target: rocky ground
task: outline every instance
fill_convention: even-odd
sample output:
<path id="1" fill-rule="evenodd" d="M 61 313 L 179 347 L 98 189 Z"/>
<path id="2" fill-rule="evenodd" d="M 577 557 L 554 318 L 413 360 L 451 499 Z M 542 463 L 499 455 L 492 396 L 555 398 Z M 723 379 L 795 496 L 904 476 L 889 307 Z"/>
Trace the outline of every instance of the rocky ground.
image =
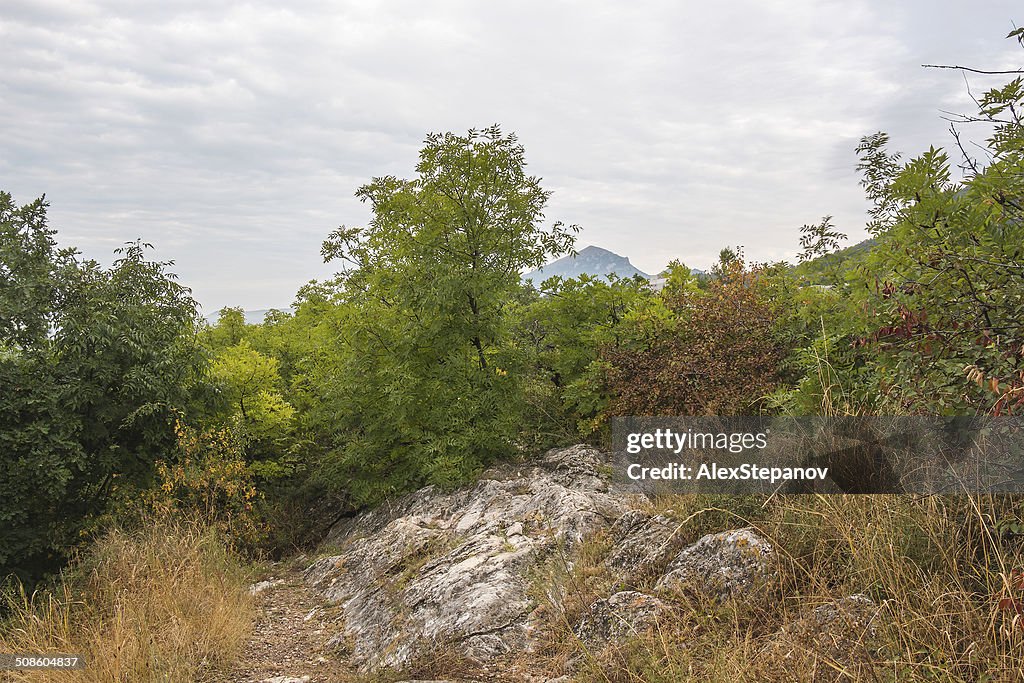
<path id="1" fill-rule="evenodd" d="M 564 633 L 583 654 L 652 630 L 662 620 L 679 618 L 678 598 L 688 593 L 713 601 L 733 600 L 758 590 L 775 569 L 773 545 L 749 528 L 708 535 L 685 547 L 677 537 L 678 526 L 667 517 L 644 511 L 643 501 L 613 488 L 603 455 L 586 446 L 553 450 L 536 464 L 495 468 L 467 489 L 446 493 L 429 487 L 337 525 L 316 559 L 271 569 L 278 573 L 253 586 L 263 614 L 239 667 L 217 682 L 285 683 L 412 679 L 419 675 L 452 680 L 552 682 L 571 680 L 581 656 L 545 662 L 538 652 L 551 644 L 541 637 L 558 595 L 545 603 L 537 597 L 549 589 L 543 569 L 558 566 L 571 573 L 580 547 L 598 534 L 608 542 L 600 569 L 614 578 L 614 590 L 587 605 Z M 829 646 L 841 657 L 845 631 L 870 629 L 875 610 L 868 599 L 854 596 L 812 613 L 770 643 L 776 650 L 795 647 L 796 637 L 829 638 Z"/>

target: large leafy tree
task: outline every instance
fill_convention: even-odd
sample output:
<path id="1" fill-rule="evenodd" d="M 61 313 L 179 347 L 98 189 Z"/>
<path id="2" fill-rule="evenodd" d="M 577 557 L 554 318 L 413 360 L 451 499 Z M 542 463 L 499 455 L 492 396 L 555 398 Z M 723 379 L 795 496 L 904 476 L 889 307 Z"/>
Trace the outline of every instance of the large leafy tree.
<path id="1" fill-rule="evenodd" d="M 187 402 L 187 392 L 203 362 L 190 338 L 195 322 L 195 305 L 188 292 L 166 272 L 166 264 L 146 260 L 144 245 L 135 242 L 122 249 L 110 269 L 79 259 L 74 251 L 58 249 L 46 217 L 47 204 L 41 199 L 19 208 L 8 193 L 0 192 L 0 577 L 13 573 L 27 580 L 59 565 L 64 551 L 86 527 L 89 519 L 104 511 L 116 491 L 147 485 L 155 463 L 173 444 L 173 418 Z"/>
<path id="2" fill-rule="evenodd" d="M 644 278 L 601 278 L 584 275 L 571 279 L 553 277 L 542 283 L 540 290 L 517 308 L 514 344 L 519 354 L 518 371 L 532 378 L 526 395 L 527 421 L 539 444 L 553 446 L 585 439 L 596 440 L 605 435 L 607 424 L 607 408 L 611 398 L 605 380 L 608 365 L 602 354 L 642 347 L 676 327 L 676 315 L 666 304 L 666 295 L 676 298 L 686 291 L 697 291 L 696 279 L 684 265 L 674 261 L 667 273 L 667 287 L 658 295 Z"/>
<path id="3" fill-rule="evenodd" d="M 794 391 L 785 393 L 787 408 L 801 412 L 811 409 L 830 412 L 924 414 L 1020 413 L 1024 407 L 1024 250 L 1024 81 L 1019 76 L 1002 87 L 992 88 L 977 99 L 978 111 L 961 116 L 951 128 L 956 164 L 945 150 L 933 147 L 909 161 L 889 150 L 889 137 L 882 132 L 864 137 L 858 148 L 863 185 L 873 205 L 868 229 L 873 239 L 853 249 L 843 263 L 808 269 L 834 255 L 801 265 L 803 276 L 834 270 L 828 280 L 836 290 L 804 296 L 799 317 L 820 319 L 819 337 L 799 354 L 807 372 Z M 980 129 L 989 132 L 986 140 L 973 145 L 962 138 Z M 1021 41 L 1024 28 L 1007 36 Z"/>
<path id="4" fill-rule="evenodd" d="M 43 560 L 51 549 L 59 520 L 55 503 L 65 495 L 71 481 L 86 465 L 86 456 L 77 437 L 79 420 L 68 419 L 63 408 L 60 373 L 49 352 L 51 329 L 60 303 L 60 283 L 66 269 L 73 266 L 73 254 L 58 250 L 46 220 L 46 204 L 43 198 L 19 208 L 10 194 L 0 191 L 0 578 L 17 569 L 25 570 Z"/>
<path id="5" fill-rule="evenodd" d="M 323 373 L 323 389 L 329 397 L 319 417 L 320 431 L 330 432 L 329 472 L 361 502 L 426 481 L 451 483 L 514 449 L 518 427 L 516 418 L 522 379 L 508 370 L 509 302 L 523 289 L 519 274 L 571 249 L 573 228 L 557 223 L 545 227 L 543 211 L 550 193 L 541 188 L 540 179 L 527 174 L 523 148 L 514 135 L 504 135 L 497 126 L 463 135 L 449 133 L 428 135 L 413 178 L 380 177 L 359 189 L 356 195 L 370 204 L 374 215 L 366 229 L 340 228 L 324 243 L 324 258 L 341 260 L 346 266 L 337 279 L 337 364 Z"/>

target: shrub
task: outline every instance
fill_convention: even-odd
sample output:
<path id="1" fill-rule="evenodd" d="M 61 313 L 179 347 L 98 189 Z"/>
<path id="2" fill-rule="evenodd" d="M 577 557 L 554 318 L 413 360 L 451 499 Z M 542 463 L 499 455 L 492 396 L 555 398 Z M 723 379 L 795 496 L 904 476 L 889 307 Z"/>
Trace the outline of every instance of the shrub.
<path id="1" fill-rule="evenodd" d="M 720 276 L 710 282 L 706 291 L 686 290 L 669 303 L 679 319 L 676 325 L 653 337 L 647 345 L 639 349 L 605 348 L 605 358 L 613 365 L 608 377 L 614 396 L 611 406 L 612 415 L 729 415 L 757 413 L 757 403 L 777 386 L 781 379 L 780 367 L 788 349 L 775 335 L 777 316 L 757 267 L 748 271 L 739 257 L 723 264 Z"/>

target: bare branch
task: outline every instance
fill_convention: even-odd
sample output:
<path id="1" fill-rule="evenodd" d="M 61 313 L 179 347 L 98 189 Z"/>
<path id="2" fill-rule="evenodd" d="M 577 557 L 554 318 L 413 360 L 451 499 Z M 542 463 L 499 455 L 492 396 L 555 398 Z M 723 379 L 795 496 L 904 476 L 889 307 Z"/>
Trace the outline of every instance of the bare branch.
<path id="1" fill-rule="evenodd" d="M 956 65 L 945 65 L 923 64 L 922 67 L 927 68 L 950 69 L 955 69 L 974 73 L 995 75 L 1006 74 L 1020 74 L 1024 73 L 1024 70 L 1019 69 L 1013 70 L 995 70 L 997 71 L 982 70 Z"/>
<path id="2" fill-rule="evenodd" d="M 949 130 L 955 140 L 958 147 L 963 157 L 965 164 L 960 166 L 961 169 L 966 172 L 969 168 L 975 175 L 979 175 L 979 169 L 977 163 L 967 152 L 962 143 L 959 132 L 956 128 L 954 124 L 951 123 Z"/>
<path id="3" fill-rule="evenodd" d="M 1015 124 L 1014 120 L 1002 119 L 990 116 L 982 117 L 947 111 L 948 110 L 938 110 L 945 116 L 940 116 L 941 119 L 954 123 L 980 123 L 1003 124 Z"/>

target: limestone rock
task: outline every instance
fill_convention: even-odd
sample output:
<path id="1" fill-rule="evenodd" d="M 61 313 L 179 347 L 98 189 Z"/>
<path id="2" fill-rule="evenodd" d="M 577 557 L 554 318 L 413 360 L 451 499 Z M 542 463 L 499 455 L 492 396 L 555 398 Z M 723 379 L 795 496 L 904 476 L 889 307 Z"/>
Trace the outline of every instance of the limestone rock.
<path id="1" fill-rule="evenodd" d="M 345 631 L 334 636 L 334 644 L 351 650 L 352 660 L 365 672 L 401 667 L 435 647 L 457 647 L 461 653 L 482 662 L 528 646 L 529 616 L 533 608 L 528 597 L 530 570 L 554 548 L 570 548 L 620 516 L 628 508 L 626 496 L 611 490 L 600 453 L 586 445 L 550 451 L 538 464 L 495 468 L 468 489 L 448 493 L 429 487 L 339 524 L 328 539 L 339 551 L 312 564 L 305 572 L 306 581 L 343 610 Z"/>
<path id="2" fill-rule="evenodd" d="M 830 662 L 846 666 L 855 664 L 858 653 L 863 651 L 864 642 L 875 634 L 879 608 L 871 599 L 861 593 L 816 606 L 806 614 L 783 627 L 770 642 L 767 649 L 788 658 L 793 657 L 794 653 L 824 658 Z"/>
<path id="3" fill-rule="evenodd" d="M 284 583 L 284 579 L 275 579 L 271 578 L 270 580 L 266 580 L 250 585 L 249 592 L 252 595 L 257 595 L 265 591 Z"/>
<path id="4" fill-rule="evenodd" d="M 573 631 L 587 647 L 599 646 L 608 641 L 622 640 L 640 634 L 655 627 L 659 618 L 668 614 L 671 610 L 668 604 L 655 597 L 635 591 L 621 591 L 606 599 L 599 600 L 591 605 L 586 616 L 579 623 Z"/>
<path id="5" fill-rule="evenodd" d="M 748 527 L 704 536 L 694 544 L 684 549 L 670 562 L 667 573 L 658 583 L 657 588 L 677 591 L 692 588 L 720 600 L 732 597 L 742 597 L 758 587 L 770 576 L 772 569 L 773 548 L 769 542 Z"/>
<path id="6" fill-rule="evenodd" d="M 620 584 L 624 586 L 634 588 L 639 586 L 645 578 L 650 578 L 660 575 L 671 558 L 679 548 L 676 531 L 677 525 L 666 516 L 652 516 L 639 510 L 630 510 L 623 514 L 614 524 L 611 529 L 612 549 L 605 561 L 606 565 L 620 578 Z"/>

